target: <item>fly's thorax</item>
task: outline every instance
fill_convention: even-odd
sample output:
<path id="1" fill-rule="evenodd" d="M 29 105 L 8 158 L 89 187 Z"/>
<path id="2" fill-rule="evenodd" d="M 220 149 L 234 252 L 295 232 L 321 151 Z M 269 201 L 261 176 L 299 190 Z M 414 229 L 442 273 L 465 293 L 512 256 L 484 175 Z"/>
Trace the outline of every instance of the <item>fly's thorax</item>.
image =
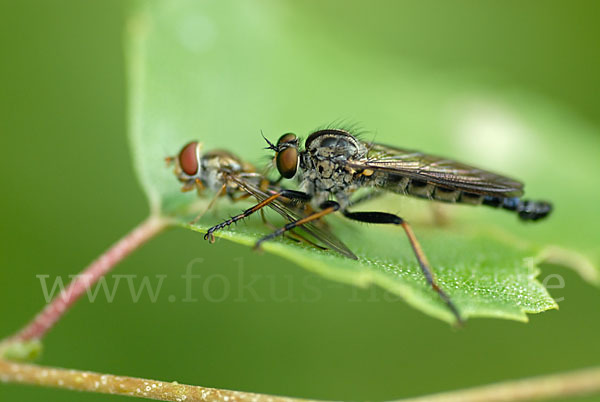
<path id="1" fill-rule="evenodd" d="M 244 163 L 236 156 L 226 151 L 213 151 L 202 156 L 200 163 L 200 178 L 204 186 L 209 189 L 216 192 L 222 188 L 223 184 L 227 184 L 227 188 L 228 192 L 237 188 L 237 185 L 227 180 L 227 176 L 232 175 L 237 175 L 244 172 L 249 172 L 252 167 Z"/>
<path id="2" fill-rule="evenodd" d="M 351 192 L 355 190 L 357 185 L 355 178 L 356 173 L 353 169 L 347 168 L 345 164 L 333 158 L 325 158 L 304 153 L 301 157 L 301 168 L 303 172 L 303 181 L 308 192 L 314 194 L 320 192 L 325 192 L 334 194 L 340 192 Z"/>
<path id="3" fill-rule="evenodd" d="M 342 160 L 342 161 L 362 158 L 366 155 L 367 149 L 362 143 L 349 133 L 343 130 L 335 129 L 326 129 L 315 132 L 308 137 L 305 143 L 305 151 L 317 158 L 325 159 Z"/>
<path id="4" fill-rule="evenodd" d="M 305 149 L 300 156 L 300 166 L 303 173 L 303 179 L 308 182 L 307 187 L 315 193 L 324 192 L 332 194 L 353 192 L 357 188 L 356 177 L 356 171 L 348 166 L 348 161 L 361 158 L 366 154 L 366 148 L 358 140 L 348 133 L 342 130 L 321 130 L 310 135 L 305 143 Z"/>

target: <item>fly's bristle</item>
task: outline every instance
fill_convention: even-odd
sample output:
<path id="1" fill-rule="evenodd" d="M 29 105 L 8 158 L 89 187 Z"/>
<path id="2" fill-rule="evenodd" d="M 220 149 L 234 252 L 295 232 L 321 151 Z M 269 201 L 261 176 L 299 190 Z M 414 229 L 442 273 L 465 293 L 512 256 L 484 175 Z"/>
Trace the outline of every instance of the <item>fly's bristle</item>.
<path id="1" fill-rule="evenodd" d="M 370 132 L 364 128 L 361 123 L 352 120 L 347 118 L 339 118 L 328 124 L 323 126 L 319 127 L 312 132 L 317 131 L 329 129 L 337 129 L 345 131 L 350 133 L 356 138 L 360 139 Z"/>

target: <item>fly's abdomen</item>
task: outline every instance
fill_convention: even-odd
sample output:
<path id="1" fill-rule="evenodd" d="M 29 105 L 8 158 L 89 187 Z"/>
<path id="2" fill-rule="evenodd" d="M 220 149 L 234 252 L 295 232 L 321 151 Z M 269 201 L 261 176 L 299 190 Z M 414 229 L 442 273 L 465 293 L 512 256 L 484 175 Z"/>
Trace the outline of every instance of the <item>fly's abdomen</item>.
<path id="1" fill-rule="evenodd" d="M 535 221 L 544 218 L 550 214 L 553 208 L 551 203 L 544 201 L 536 201 L 526 200 L 516 197 L 506 198 L 491 196 L 484 196 L 481 204 L 516 212 L 521 220 L 530 220 Z"/>
<path id="2" fill-rule="evenodd" d="M 375 174 L 375 185 L 383 187 L 393 192 L 433 200 L 449 203 L 457 203 L 473 205 L 485 205 L 512 211 L 517 213 L 520 219 L 533 221 L 541 219 L 549 215 L 552 210 L 552 204 L 545 201 L 536 201 L 526 200 L 516 197 L 504 197 L 484 195 L 460 190 L 454 188 L 442 186 L 422 180 L 412 179 L 399 175 L 388 175 L 379 177 Z"/>
<path id="3" fill-rule="evenodd" d="M 375 185 L 396 193 L 422 198 L 444 202 L 453 203 L 462 203 L 474 205 L 482 204 L 483 196 L 478 194 L 469 193 L 459 190 L 441 186 L 422 180 L 412 179 L 399 175 L 388 175 L 381 177 L 375 176 Z"/>
<path id="4" fill-rule="evenodd" d="M 450 203 L 464 203 L 474 205 L 482 204 L 483 196 L 478 194 L 469 193 L 453 188 L 441 186 L 436 184 L 420 180 L 413 179 L 409 179 L 404 191 L 407 194 L 412 196 Z"/>
<path id="5" fill-rule="evenodd" d="M 473 205 L 480 205 L 485 197 L 479 194 L 471 193 L 456 189 L 441 186 L 432 184 L 429 184 L 432 188 L 429 198 L 437 201 L 451 203 L 459 203 Z M 415 195 L 420 196 L 419 193 Z"/>

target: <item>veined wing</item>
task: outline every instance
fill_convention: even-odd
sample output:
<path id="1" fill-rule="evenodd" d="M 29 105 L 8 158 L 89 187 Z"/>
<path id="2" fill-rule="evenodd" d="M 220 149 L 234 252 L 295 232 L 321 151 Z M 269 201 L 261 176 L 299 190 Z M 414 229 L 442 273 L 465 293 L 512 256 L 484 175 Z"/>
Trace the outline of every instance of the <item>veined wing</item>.
<path id="1" fill-rule="evenodd" d="M 319 226 L 312 222 L 309 222 L 300 226 L 306 233 L 323 243 L 327 247 L 351 259 L 358 259 L 358 257 L 343 243 L 327 229 Z M 268 205 L 285 219 L 290 222 L 298 220 L 306 216 L 303 209 L 299 205 L 295 205 L 291 202 L 287 202 L 280 200 L 276 200 Z M 272 195 L 265 192 L 257 185 L 250 180 L 245 180 L 239 177 L 231 176 L 231 178 L 240 188 L 253 196 L 260 202 Z"/>
<path id="2" fill-rule="evenodd" d="M 506 197 L 517 197 L 523 195 L 523 184 L 513 179 L 481 169 L 448 159 L 419 152 L 397 148 L 375 143 L 368 143 L 363 143 L 369 150 L 365 158 L 358 160 L 349 161 L 348 165 L 355 169 L 368 169 L 376 171 L 382 171 L 436 184 L 445 187 L 479 194 Z"/>

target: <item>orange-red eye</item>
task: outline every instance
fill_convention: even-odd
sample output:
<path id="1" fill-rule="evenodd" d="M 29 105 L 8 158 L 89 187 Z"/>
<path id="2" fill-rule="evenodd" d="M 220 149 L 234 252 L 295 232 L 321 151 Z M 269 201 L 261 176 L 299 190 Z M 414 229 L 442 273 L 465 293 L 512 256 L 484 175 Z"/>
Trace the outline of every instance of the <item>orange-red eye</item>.
<path id="1" fill-rule="evenodd" d="M 288 179 L 293 177 L 296 173 L 298 161 L 298 150 L 294 147 L 288 147 L 281 151 L 276 154 L 276 165 L 279 172 L 284 178 Z"/>
<path id="2" fill-rule="evenodd" d="M 280 137 L 277 143 L 277 145 L 280 145 L 284 143 L 289 143 L 294 142 L 297 138 L 295 134 L 291 133 L 286 133 Z"/>
<path id="3" fill-rule="evenodd" d="M 190 176 L 192 176 L 196 174 L 198 170 L 198 162 L 196 152 L 198 144 L 197 142 L 191 142 L 185 145 L 179 154 L 178 158 L 180 166 L 184 173 Z"/>

